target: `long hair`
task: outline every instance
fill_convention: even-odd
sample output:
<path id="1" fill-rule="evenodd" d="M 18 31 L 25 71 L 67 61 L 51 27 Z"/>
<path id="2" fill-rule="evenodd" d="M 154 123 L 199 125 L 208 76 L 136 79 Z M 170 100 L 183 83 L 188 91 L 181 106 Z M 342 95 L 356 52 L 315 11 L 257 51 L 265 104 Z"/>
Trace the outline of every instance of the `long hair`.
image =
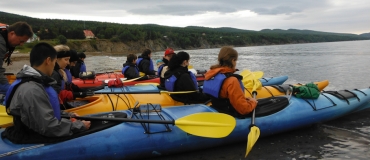
<path id="1" fill-rule="evenodd" d="M 188 60 L 190 59 L 190 55 L 186 52 L 182 51 L 181 52 L 177 52 L 179 53 L 173 55 L 169 62 L 168 66 L 169 70 L 173 70 L 182 66 L 180 65 L 184 62 L 182 61 Z"/>
<path id="2" fill-rule="evenodd" d="M 210 69 L 212 69 L 222 67 L 228 67 L 233 68 L 232 60 L 237 60 L 238 58 L 238 52 L 234 49 L 232 47 L 226 46 L 224 47 L 222 47 L 218 55 L 218 64 L 211 66 Z"/>

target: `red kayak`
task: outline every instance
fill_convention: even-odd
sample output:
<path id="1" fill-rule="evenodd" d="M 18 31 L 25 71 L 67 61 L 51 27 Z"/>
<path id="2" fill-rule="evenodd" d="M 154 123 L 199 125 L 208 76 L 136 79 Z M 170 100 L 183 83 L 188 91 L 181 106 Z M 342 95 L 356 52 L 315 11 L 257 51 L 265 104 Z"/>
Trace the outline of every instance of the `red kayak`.
<path id="1" fill-rule="evenodd" d="M 124 81 L 125 79 L 123 74 L 118 72 L 100 73 L 95 74 L 92 72 L 90 72 L 85 75 L 79 76 L 82 78 L 77 78 L 72 80 L 72 82 L 76 85 L 81 88 L 93 88 L 102 86 L 106 85 L 107 81 L 112 80 L 119 78 Z M 160 83 L 160 79 L 158 78 L 152 78 L 154 79 L 142 80 L 138 81 L 124 82 L 124 84 L 125 86 L 134 85 L 138 83 Z M 202 74 L 197 74 L 196 77 L 197 77 L 197 81 L 204 81 L 204 75 Z"/>

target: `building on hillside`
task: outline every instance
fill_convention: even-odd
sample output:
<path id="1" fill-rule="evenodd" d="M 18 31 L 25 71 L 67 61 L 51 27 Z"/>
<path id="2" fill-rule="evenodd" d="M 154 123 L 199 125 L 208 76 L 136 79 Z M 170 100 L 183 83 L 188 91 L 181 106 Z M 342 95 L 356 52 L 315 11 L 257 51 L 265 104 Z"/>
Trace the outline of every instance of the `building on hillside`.
<path id="1" fill-rule="evenodd" d="M 27 42 L 28 43 L 35 41 L 39 41 L 40 39 L 36 34 L 32 34 L 34 35 L 28 39 Z"/>
<path id="2" fill-rule="evenodd" d="M 83 30 L 84 34 L 86 39 L 91 39 L 95 38 L 95 36 L 91 30 Z"/>

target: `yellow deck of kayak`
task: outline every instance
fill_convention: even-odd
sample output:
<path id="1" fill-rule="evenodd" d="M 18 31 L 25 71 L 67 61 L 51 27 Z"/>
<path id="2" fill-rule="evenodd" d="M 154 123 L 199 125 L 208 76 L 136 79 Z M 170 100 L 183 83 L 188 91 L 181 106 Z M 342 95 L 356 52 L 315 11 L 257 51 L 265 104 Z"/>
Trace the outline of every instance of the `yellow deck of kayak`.
<path id="1" fill-rule="evenodd" d="M 126 110 L 130 108 L 133 108 L 136 102 L 139 104 L 159 104 L 163 107 L 184 105 L 183 103 L 173 100 L 170 95 L 165 93 L 159 94 L 105 94 L 97 95 L 76 100 L 79 101 L 89 101 L 89 103 L 72 109 L 64 110 L 70 112 L 74 112 L 82 116 L 83 115 L 92 114 L 102 112 L 106 112 L 118 110 Z M 257 91 L 257 99 L 270 97 L 273 96 L 285 95 L 287 93 L 281 92 L 275 88 L 270 86 L 266 86 Z M 4 127 L 9 125 L 9 123 L 12 123 L 12 119 L 5 111 L 5 106 L 0 105 L 0 127 Z M 320 90 L 322 90 L 329 84 L 328 80 L 323 80 L 325 81 L 315 82 Z M 245 96 L 250 97 L 251 90 L 245 90 Z"/>

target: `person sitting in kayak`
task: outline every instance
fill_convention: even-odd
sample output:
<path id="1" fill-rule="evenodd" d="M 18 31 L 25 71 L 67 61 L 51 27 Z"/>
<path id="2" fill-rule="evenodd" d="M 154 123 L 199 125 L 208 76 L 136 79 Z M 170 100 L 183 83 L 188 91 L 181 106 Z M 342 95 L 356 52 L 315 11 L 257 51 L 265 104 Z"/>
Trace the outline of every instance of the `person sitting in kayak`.
<path id="1" fill-rule="evenodd" d="M 145 49 L 141 55 L 140 57 L 139 55 L 137 62 L 136 60 L 136 65 L 138 66 L 140 74 L 140 76 L 155 75 L 156 75 L 156 71 L 154 70 L 154 66 L 151 57 L 151 50 L 149 49 Z"/>
<path id="2" fill-rule="evenodd" d="M 229 114 L 241 118 L 253 111 L 257 104 L 256 100 L 252 98 L 245 98 L 244 91 L 244 87 L 241 81 L 242 76 L 233 74 L 236 70 L 236 62 L 238 58 L 238 54 L 237 51 L 230 47 L 222 47 L 218 55 L 218 64 L 211 66 L 209 71 L 205 72 L 205 80 L 203 86 L 203 92 L 211 96 L 212 106 L 213 107 L 220 112 Z"/>
<path id="3" fill-rule="evenodd" d="M 132 79 L 140 77 L 139 72 L 139 70 L 136 64 L 137 58 L 138 57 L 134 54 L 128 54 L 127 57 L 126 63 L 123 64 L 122 73 L 126 79 Z M 149 79 L 149 75 L 139 78 L 138 80 L 145 80 Z"/>
<path id="4" fill-rule="evenodd" d="M 176 94 L 172 94 L 170 95 L 174 100 L 179 101 L 185 103 L 203 103 L 209 100 L 208 96 L 202 93 L 196 92 L 198 90 L 198 86 L 196 78 L 194 74 L 188 70 L 188 68 L 190 57 L 188 53 L 186 52 L 180 52 L 178 53 L 173 55 L 168 65 L 168 69 L 164 76 L 165 78 L 165 86 L 166 90 L 171 91 L 196 91 L 192 93 Z"/>
<path id="5" fill-rule="evenodd" d="M 52 78 L 56 80 L 57 83 L 51 86 L 55 89 L 59 96 L 60 100 L 60 104 L 61 109 L 65 109 L 74 108 L 66 101 L 74 100 L 72 99 L 79 98 L 83 98 L 87 96 L 88 95 L 87 91 L 79 90 L 73 90 L 73 88 L 68 87 L 72 84 L 67 84 L 68 78 L 67 80 L 67 75 L 64 70 L 65 68 L 69 63 L 70 58 L 71 54 L 70 49 L 68 46 L 64 45 L 58 45 L 54 47 L 57 52 L 57 59 L 52 76 Z"/>
<path id="6" fill-rule="evenodd" d="M 71 54 L 70 56 L 69 63 L 64 70 L 66 74 L 67 78 L 67 83 L 72 83 L 72 79 L 73 77 L 72 73 L 75 66 L 78 60 L 77 52 L 74 50 L 70 50 L 70 54 Z"/>
<path id="7" fill-rule="evenodd" d="M 168 64 L 170 60 L 175 53 L 173 49 L 171 48 L 167 48 L 164 53 L 164 56 L 162 60 L 163 63 L 161 65 L 157 66 L 158 68 L 157 75 L 160 79 L 160 83 L 159 88 L 163 88 L 164 90 L 165 86 L 165 82 L 164 75 L 165 73 L 168 69 Z"/>
<path id="8" fill-rule="evenodd" d="M 81 72 L 86 72 L 86 66 L 84 62 L 84 60 L 86 57 L 86 55 L 82 52 L 81 52 L 77 54 L 78 58 L 77 62 L 76 63 L 71 72 L 72 72 L 73 77 L 78 78 L 79 78 Z"/>
<path id="9" fill-rule="evenodd" d="M 90 121 L 82 121 L 78 120 L 72 121 L 61 117 L 61 111 L 59 107 L 59 102 L 58 95 L 55 90 L 50 86 L 56 81 L 50 77 L 53 72 L 54 65 L 56 64 L 57 54 L 56 50 L 50 45 L 46 43 L 39 43 L 33 47 L 30 53 L 30 66 L 24 65 L 22 70 L 17 75 L 17 79 L 10 87 L 7 93 L 5 104 L 9 115 L 13 116 L 14 125 L 5 129 L 1 136 L 10 140 L 11 142 L 20 144 L 35 143 L 52 143 L 64 140 L 65 138 L 82 131 L 89 129 L 90 125 Z M 78 115 L 70 112 L 69 116 Z"/>

